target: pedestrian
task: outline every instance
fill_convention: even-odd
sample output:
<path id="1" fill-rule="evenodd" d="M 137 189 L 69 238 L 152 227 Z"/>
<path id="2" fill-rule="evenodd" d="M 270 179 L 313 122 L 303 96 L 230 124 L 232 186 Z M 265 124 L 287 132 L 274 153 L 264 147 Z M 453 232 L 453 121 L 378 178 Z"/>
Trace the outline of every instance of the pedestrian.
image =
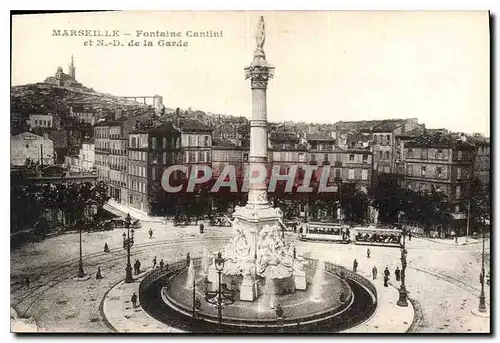
<path id="1" fill-rule="evenodd" d="M 134 272 L 136 275 L 139 274 L 139 270 L 138 266 L 139 262 L 137 259 L 134 264 Z"/>
<path id="2" fill-rule="evenodd" d="M 191 260 L 190 255 L 190 253 L 187 253 L 186 259 L 186 263 L 188 267 L 190 264 L 190 258 Z"/>
<path id="3" fill-rule="evenodd" d="M 401 271 L 398 266 L 397 268 L 396 266 L 395 274 L 396 280 L 398 283 L 401 279 Z"/>
<path id="4" fill-rule="evenodd" d="M 384 287 L 388 287 L 388 284 L 389 278 L 386 274 L 384 277 Z"/>
<path id="5" fill-rule="evenodd" d="M 412 232 L 410 231 L 408 235 L 409 239 L 410 242 L 412 238 Z"/>
<path id="6" fill-rule="evenodd" d="M 107 244 L 107 241 L 104 246 L 104 252 L 106 252 L 106 253 L 110 252 L 109 248 Z"/>
<path id="7" fill-rule="evenodd" d="M 162 258 L 160 261 L 160 265 L 159 263 L 160 267 L 160 270 L 163 271 L 164 266 L 164 262 Z"/>
<path id="8" fill-rule="evenodd" d="M 203 234 L 204 232 L 204 225 L 202 222 L 199 227 L 200 234 Z"/>
<path id="9" fill-rule="evenodd" d="M 29 289 L 30 287 L 30 280 L 28 276 L 26 276 L 25 279 L 25 288 Z"/>
<path id="10" fill-rule="evenodd" d="M 137 274 L 140 274 L 141 273 L 140 266 L 141 268 L 141 264 L 139 260 L 137 260 L 136 264 L 137 262 Z"/>
<path id="11" fill-rule="evenodd" d="M 149 232 L 149 236 L 151 240 L 153 236 L 153 231 L 150 227 Z"/>
<path id="12" fill-rule="evenodd" d="M 296 249 L 294 245 L 293 250 L 293 258 L 296 259 Z"/>
<path id="13" fill-rule="evenodd" d="M 153 269 L 155 269 L 157 262 L 157 257 L 155 256 L 153 260 Z"/>
<path id="14" fill-rule="evenodd" d="M 458 243 L 458 237 L 459 236 L 455 235 L 455 243 Z"/>
<path id="15" fill-rule="evenodd" d="M 135 292 L 134 292 L 131 298 L 131 301 L 134 309 L 135 307 L 136 309 L 137 305 L 138 297 L 137 296 Z"/>
<path id="16" fill-rule="evenodd" d="M 374 280 L 376 279 L 378 271 L 375 265 L 372 269 L 372 273 L 373 279 Z"/>
<path id="17" fill-rule="evenodd" d="M 369 248 L 367 248 L 367 258 L 370 258 L 371 252 Z"/>
<path id="18" fill-rule="evenodd" d="M 358 263 L 357 259 L 354 259 L 353 264 L 353 271 L 356 272 L 357 272 L 358 264 Z"/>
<path id="19" fill-rule="evenodd" d="M 384 271 L 384 275 L 388 277 L 389 279 L 390 275 L 390 272 L 387 266 L 386 267 Z"/>
<path id="20" fill-rule="evenodd" d="M 101 275 L 101 270 L 100 266 L 98 266 L 96 275 L 96 279 L 99 280 L 103 278 L 102 273 Z"/>

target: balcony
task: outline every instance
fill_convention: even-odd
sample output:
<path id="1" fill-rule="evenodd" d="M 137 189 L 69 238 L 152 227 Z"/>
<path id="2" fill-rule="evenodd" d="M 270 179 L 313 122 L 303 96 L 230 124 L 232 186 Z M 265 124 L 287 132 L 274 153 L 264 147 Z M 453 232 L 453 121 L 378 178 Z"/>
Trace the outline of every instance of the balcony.
<path id="1" fill-rule="evenodd" d="M 335 161 L 334 163 L 334 167 L 341 168 L 342 166 L 342 162 L 340 161 Z"/>
<path id="2" fill-rule="evenodd" d="M 329 161 L 324 161 L 322 162 L 323 166 L 330 165 L 331 165 L 331 162 Z"/>
<path id="3" fill-rule="evenodd" d="M 316 165 L 319 163 L 316 161 L 309 161 L 309 165 Z"/>

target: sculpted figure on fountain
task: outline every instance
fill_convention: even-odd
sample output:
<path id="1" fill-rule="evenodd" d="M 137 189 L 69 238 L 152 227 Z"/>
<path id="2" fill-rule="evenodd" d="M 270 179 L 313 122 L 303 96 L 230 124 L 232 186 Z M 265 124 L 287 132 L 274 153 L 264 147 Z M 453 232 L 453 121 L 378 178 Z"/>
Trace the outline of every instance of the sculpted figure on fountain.
<path id="1" fill-rule="evenodd" d="M 251 247 L 249 243 L 244 230 L 238 219 L 235 219 L 231 221 L 235 235 L 231 240 L 230 244 L 224 247 L 224 256 L 226 259 L 224 270 L 224 274 L 229 275 L 238 275 L 242 274 L 245 275 L 251 273 L 251 269 L 253 268 L 253 260 L 251 254 Z"/>
<path id="2" fill-rule="evenodd" d="M 276 225 L 265 225 L 259 234 L 259 252 L 257 262 L 257 274 L 265 278 L 280 279 L 292 276 L 293 253 L 286 249 L 279 233 L 279 227 Z"/>

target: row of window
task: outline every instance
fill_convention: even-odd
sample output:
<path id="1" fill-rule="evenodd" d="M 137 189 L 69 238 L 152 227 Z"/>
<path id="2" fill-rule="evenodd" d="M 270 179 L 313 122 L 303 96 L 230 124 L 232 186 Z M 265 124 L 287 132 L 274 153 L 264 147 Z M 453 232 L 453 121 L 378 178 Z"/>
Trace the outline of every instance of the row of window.
<path id="1" fill-rule="evenodd" d="M 131 165 L 129 163 L 128 173 L 131 175 L 142 177 L 147 177 L 146 167 L 141 166 Z"/>
<path id="2" fill-rule="evenodd" d="M 379 159 L 384 159 L 389 160 L 390 158 L 390 152 L 388 151 L 378 151 L 378 155 Z"/>
<path id="3" fill-rule="evenodd" d="M 133 179 L 128 181 L 128 188 L 134 191 L 142 193 L 146 193 L 147 191 L 147 185 L 145 181 L 142 181 Z"/>
<path id="4" fill-rule="evenodd" d="M 52 126 L 52 124 L 51 120 L 38 120 L 36 119 L 34 120 L 35 126 L 39 126 L 50 127 Z"/>
<path id="5" fill-rule="evenodd" d="M 361 169 L 361 173 L 356 173 L 356 169 L 349 168 L 347 171 L 347 180 L 354 180 L 358 179 L 363 180 L 368 180 L 369 174 L 369 169 Z M 330 180 L 334 179 L 338 179 L 342 178 L 342 173 L 341 168 L 337 168 L 330 170 L 330 174 L 329 178 Z M 280 166 L 280 175 L 290 174 L 290 168 L 286 166 Z M 298 169 L 296 175 L 299 179 L 303 179 L 305 175 L 305 171 L 301 169 Z M 320 173 L 315 173 L 316 179 L 321 176 L 322 172 L 318 172 Z M 334 173 L 334 176 L 331 174 Z"/>
<path id="6" fill-rule="evenodd" d="M 420 170 L 419 174 L 413 175 L 413 165 L 407 165 L 407 176 L 421 176 L 423 177 L 430 176 L 430 177 L 446 179 L 447 177 L 446 168 L 439 166 L 435 166 L 433 174 L 429 169 L 428 166 L 420 166 Z M 457 166 L 456 171 L 456 179 L 467 179 L 469 176 L 468 170 Z"/>
<path id="7" fill-rule="evenodd" d="M 211 158 L 210 153 L 210 151 L 186 151 L 184 157 L 184 162 L 187 163 L 205 163 L 210 162 Z"/>
<path id="8" fill-rule="evenodd" d="M 147 161 L 147 152 L 141 151 L 130 151 L 129 149 L 129 158 L 130 160 L 143 161 Z"/>
<path id="9" fill-rule="evenodd" d="M 182 146 L 185 147 L 210 147 L 211 145 L 211 136 L 209 135 L 191 135 L 183 134 L 182 137 Z"/>
<path id="10" fill-rule="evenodd" d="M 375 144 L 384 145 L 391 145 L 391 135 L 375 134 L 374 136 L 375 140 Z"/>

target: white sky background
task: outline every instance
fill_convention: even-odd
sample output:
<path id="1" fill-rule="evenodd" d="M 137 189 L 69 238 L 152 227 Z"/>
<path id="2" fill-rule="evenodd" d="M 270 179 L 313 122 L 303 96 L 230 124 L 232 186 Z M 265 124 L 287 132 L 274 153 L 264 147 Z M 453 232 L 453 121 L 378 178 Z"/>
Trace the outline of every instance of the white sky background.
<path id="1" fill-rule="evenodd" d="M 163 95 L 165 106 L 198 109 L 215 113 L 251 116 L 250 81 L 244 79 L 244 68 L 250 63 L 255 45 L 255 32 L 259 15 L 264 14 L 266 23 L 265 51 L 269 62 L 276 66 L 276 73 L 268 88 L 268 121 L 285 120 L 323 122 L 401 118 L 417 118 L 429 128 L 446 128 L 456 131 L 490 135 L 489 82 L 489 25 L 488 12 L 239 12 L 137 12 L 39 15 L 14 17 L 12 25 L 12 85 L 41 82 L 48 76 L 53 76 L 58 65 L 67 73 L 71 53 L 75 58 L 77 80 L 97 91 L 120 95 Z M 225 32 L 223 38 L 187 38 L 188 48 L 144 47 L 85 47 L 83 43 L 88 37 L 52 37 L 52 29 L 81 29 L 116 29 L 132 33 L 136 30 L 153 31 L 221 31 Z M 132 36 L 120 38 L 128 42 Z"/>

